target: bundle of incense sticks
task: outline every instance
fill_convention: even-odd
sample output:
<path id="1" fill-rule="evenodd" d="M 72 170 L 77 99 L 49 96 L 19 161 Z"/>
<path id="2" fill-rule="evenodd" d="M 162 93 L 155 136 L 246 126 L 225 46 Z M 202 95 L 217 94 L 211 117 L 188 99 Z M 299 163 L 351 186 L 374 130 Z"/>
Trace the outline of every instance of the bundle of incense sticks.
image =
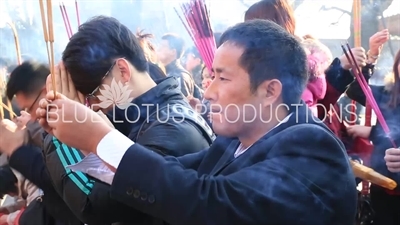
<path id="1" fill-rule="evenodd" d="M 216 47 L 215 41 L 209 18 L 209 12 L 206 7 L 205 0 L 191 0 L 187 3 L 182 3 L 181 8 L 184 17 L 183 19 L 175 8 L 175 10 L 192 39 L 202 58 L 207 68 L 211 73 L 212 64 Z"/>
<path id="2" fill-rule="evenodd" d="M 381 112 L 369 86 L 364 76 L 363 75 L 359 65 L 357 65 L 357 63 L 349 45 L 350 44 L 346 44 L 346 48 L 344 45 L 341 45 L 343 51 L 348 60 L 351 65 L 352 69 L 352 72 L 356 78 L 356 79 L 364 93 L 366 97 L 366 102 L 370 105 L 372 109 L 375 113 L 377 117 L 377 119 L 381 125 L 387 137 L 391 142 L 394 148 L 398 148 L 397 147 L 391 135 L 390 130 L 386 122 L 386 121 Z"/>
<path id="3" fill-rule="evenodd" d="M 44 4 L 43 0 L 39 0 L 41 15 L 43 29 L 45 42 L 46 42 L 46 46 L 48 55 L 49 65 L 51 73 L 52 82 L 52 86 L 54 94 L 54 98 L 56 95 L 56 89 L 54 73 L 54 38 L 52 12 L 52 5 L 51 0 L 47 0 L 47 22 L 46 24 L 46 20 L 44 8 Z"/>
<path id="4" fill-rule="evenodd" d="M 60 2 L 60 5 L 59 5 L 63 19 L 63 20 L 66 30 L 68 37 L 71 38 L 73 34 L 70 22 L 66 8 L 63 2 Z M 80 26 L 80 20 L 79 13 L 78 4 L 77 0 L 75 0 L 75 7 L 77 18 L 78 26 Z"/>
<path id="5" fill-rule="evenodd" d="M 5 104 L 0 100 L 0 106 L 4 109 L 5 109 L 10 113 L 10 117 L 12 116 L 17 117 L 17 116 L 12 109 L 12 108 Z M 1 115 L 4 116 L 4 114 Z M 5 118 L 0 118 L 3 119 Z"/>
<path id="6" fill-rule="evenodd" d="M 13 33 L 15 43 L 16 51 L 17 61 L 19 65 L 22 63 L 21 53 L 18 35 L 17 30 L 15 27 L 15 25 L 10 21 L 6 23 L 10 26 L 10 27 Z M 0 112 L 3 118 L 4 114 L 4 110 L 2 109 L 6 109 L 10 113 L 10 117 L 15 116 L 15 117 L 17 116 L 13 111 L 11 101 L 7 99 L 7 105 L 4 104 L 1 98 L 0 101 L 0 102 L 2 106 L 0 106 Z M 2 92 L 0 95 L 1 96 L 2 96 Z M 1 119 L 3 119 L 2 117 Z"/>

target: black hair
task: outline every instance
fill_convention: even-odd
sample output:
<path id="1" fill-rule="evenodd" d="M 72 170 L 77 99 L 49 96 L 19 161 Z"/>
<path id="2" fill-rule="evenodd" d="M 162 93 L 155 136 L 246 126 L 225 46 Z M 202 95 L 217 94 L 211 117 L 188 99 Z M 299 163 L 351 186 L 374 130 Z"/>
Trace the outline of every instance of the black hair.
<path id="1" fill-rule="evenodd" d="M 301 98 L 302 93 L 308 80 L 307 65 L 307 60 L 305 52 L 302 46 L 293 35 L 290 34 L 277 24 L 271 21 L 256 19 L 235 25 L 223 33 L 221 37 L 220 44 L 229 43 L 241 47 L 244 51 L 240 59 L 240 64 L 248 73 L 250 77 L 250 83 L 252 91 L 255 91 L 260 84 L 267 80 L 278 79 L 282 84 L 282 95 L 283 103 L 290 105 L 299 103 Z"/>
<path id="2" fill-rule="evenodd" d="M 184 47 L 185 43 L 184 44 L 184 39 L 177 35 L 175 34 L 169 33 L 164 35 L 160 38 L 163 40 L 165 40 L 168 42 L 170 49 L 172 49 L 176 50 L 177 56 L 177 58 L 181 58 L 184 51 Z"/>
<path id="3" fill-rule="evenodd" d="M 103 78 L 111 66 L 116 58 L 124 58 L 134 66 L 137 71 L 145 73 L 148 69 L 148 64 L 143 50 L 138 40 L 130 30 L 116 19 L 112 17 L 99 16 L 91 19 L 80 26 L 77 33 L 72 36 L 63 53 L 62 59 L 66 68 L 70 74 L 73 82 L 77 90 L 85 95 L 90 93 L 101 84 Z"/>
<path id="4" fill-rule="evenodd" d="M 11 169 L 9 165 L 2 165 L 4 166 L 0 166 L 0 196 L 1 200 L 4 196 L 5 195 L 11 193 L 18 193 L 18 189 L 16 185 L 18 182 L 17 178 Z"/>
<path id="5" fill-rule="evenodd" d="M 10 101 L 14 95 L 20 92 L 26 96 L 37 95 L 40 90 L 45 86 L 47 77 L 50 73 L 49 68 L 45 65 L 30 61 L 27 61 L 16 67 L 11 73 L 6 88 L 6 95 Z"/>

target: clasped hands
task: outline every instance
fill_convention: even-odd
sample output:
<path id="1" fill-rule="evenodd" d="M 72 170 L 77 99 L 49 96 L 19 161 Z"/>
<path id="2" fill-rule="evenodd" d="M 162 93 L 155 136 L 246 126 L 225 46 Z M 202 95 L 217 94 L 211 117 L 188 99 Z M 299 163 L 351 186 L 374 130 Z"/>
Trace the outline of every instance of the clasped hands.
<path id="1" fill-rule="evenodd" d="M 36 112 L 40 125 L 49 133 L 53 135 L 62 142 L 70 146 L 86 152 L 96 152 L 97 145 L 101 139 L 112 129 L 104 120 L 101 116 L 84 105 L 85 98 L 81 93 L 76 90 L 71 78 L 69 74 L 66 70 L 62 62 L 55 68 L 55 72 L 54 76 L 57 94 L 54 95 L 51 75 L 48 76 L 46 83 L 47 94 L 45 98 L 39 101 L 39 106 Z"/>

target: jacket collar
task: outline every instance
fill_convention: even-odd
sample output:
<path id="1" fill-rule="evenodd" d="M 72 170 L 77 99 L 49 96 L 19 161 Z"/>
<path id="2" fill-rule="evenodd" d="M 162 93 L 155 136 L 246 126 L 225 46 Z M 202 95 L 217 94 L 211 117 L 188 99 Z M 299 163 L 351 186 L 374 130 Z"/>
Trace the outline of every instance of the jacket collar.
<path id="1" fill-rule="evenodd" d="M 178 82 L 177 78 L 173 77 L 168 77 L 163 79 L 155 81 L 157 85 L 132 101 L 130 106 L 126 109 L 121 109 L 114 107 L 111 111 L 107 113 L 107 116 L 113 124 L 115 128 L 127 136 L 134 127 L 139 125 L 150 115 L 155 112 L 163 106 L 169 103 L 176 101 L 184 101 L 184 98 L 178 86 Z"/>
<path id="2" fill-rule="evenodd" d="M 179 70 L 184 70 L 184 69 L 181 64 L 179 59 L 177 59 L 173 61 L 167 65 L 165 67 L 167 75 L 174 72 L 178 70 L 181 71 Z"/>
<path id="3" fill-rule="evenodd" d="M 266 139 L 292 126 L 303 124 L 313 124 L 322 127 L 328 131 L 333 134 L 331 130 L 325 125 L 323 121 L 322 121 L 314 115 L 310 109 L 304 101 L 300 101 L 300 103 L 298 104 L 293 104 L 290 108 L 289 114 L 293 114 L 288 118 L 286 122 L 284 122 L 275 128 L 273 129 L 260 139 L 261 140 Z"/>

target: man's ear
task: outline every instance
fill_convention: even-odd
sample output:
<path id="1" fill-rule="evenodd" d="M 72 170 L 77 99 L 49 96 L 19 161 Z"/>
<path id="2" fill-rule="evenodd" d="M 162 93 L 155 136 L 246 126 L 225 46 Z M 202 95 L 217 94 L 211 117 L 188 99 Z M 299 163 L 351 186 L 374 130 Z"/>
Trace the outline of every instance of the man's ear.
<path id="1" fill-rule="evenodd" d="M 126 59 L 121 58 L 117 60 L 116 64 L 116 68 L 114 68 L 115 72 L 120 74 L 122 82 L 124 83 L 129 82 L 129 81 L 131 78 L 131 69 L 130 65 Z"/>
<path id="2" fill-rule="evenodd" d="M 268 80 L 261 83 L 257 89 L 257 95 L 263 98 L 263 103 L 262 103 L 264 107 L 268 106 L 276 102 L 281 98 L 282 90 L 282 84 L 279 80 L 275 79 L 271 79 L 273 80 Z"/>

